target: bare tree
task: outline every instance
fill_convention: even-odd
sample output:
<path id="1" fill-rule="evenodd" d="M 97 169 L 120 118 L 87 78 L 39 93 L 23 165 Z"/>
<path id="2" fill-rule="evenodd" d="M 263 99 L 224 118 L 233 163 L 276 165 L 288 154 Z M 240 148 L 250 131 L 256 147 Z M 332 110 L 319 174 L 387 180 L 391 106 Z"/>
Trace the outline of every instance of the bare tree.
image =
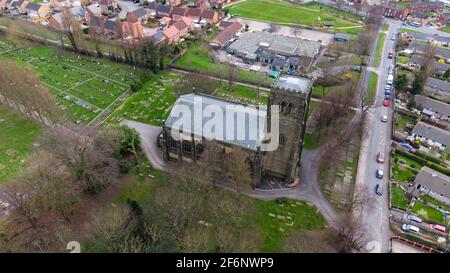
<path id="1" fill-rule="evenodd" d="M 64 7 L 61 9 L 62 23 L 62 30 L 63 32 L 69 40 L 75 52 L 82 52 L 84 45 L 84 36 L 80 23 L 68 7 Z"/>
<path id="2" fill-rule="evenodd" d="M 206 141 L 204 145 L 204 149 L 206 154 L 206 166 L 207 176 L 211 181 L 214 187 L 216 187 L 216 183 L 219 178 L 223 177 L 222 172 L 222 166 L 224 158 L 224 148 L 220 146 L 221 145 L 214 141 Z"/>
<path id="3" fill-rule="evenodd" d="M 237 192 L 240 193 L 241 187 L 248 188 L 252 186 L 251 167 L 248 156 L 247 152 L 240 148 L 236 147 L 226 155 L 225 165 L 226 173 L 228 177 L 234 184 Z"/>
<path id="4" fill-rule="evenodd" d="M 50 126 L 54 125 L 59 121 L 61 116 L 56 104 L 55 98 L 41 82 L 39 76 L 35 72 L 28 68 L 25 68 L 11 61 L 3 60 L 0 59 L 0 85 L 4 88 L 0 88 L 0 103 L 3 103 L 17 110 L 27 116 L 38 120 L 44 124 Z"/>
<path id="5" fill-rule="evenodd" d="M 226 73 L 226 77 L 228 84 L 228 90 L 231 91 L 233 90 L 233 88 L 236 78 L 237 68 L 235 65 L 229 64 L 227 67 Z"/>
<path id="6" fill-rule="evenodd" d="M 303 30 L 301 26 L 301 23 L 298 21 L 296 21 L 291 27 L 292 33 L 296 36 L 294 37 L 298 37 L 302 34 Z"/>
<path id="7" fill-rule="evenodd" d="M 367 232 L 362 225 L 355 220 L 350 213 L 345 213 L 338 217 L 337 224 L 337 231 L 333 239 L 333 242 L 338 252 L 343 253 L 348 253 L 356 251 L 360 251 L 366 246 L 369 241 L 367 234 Z"/>

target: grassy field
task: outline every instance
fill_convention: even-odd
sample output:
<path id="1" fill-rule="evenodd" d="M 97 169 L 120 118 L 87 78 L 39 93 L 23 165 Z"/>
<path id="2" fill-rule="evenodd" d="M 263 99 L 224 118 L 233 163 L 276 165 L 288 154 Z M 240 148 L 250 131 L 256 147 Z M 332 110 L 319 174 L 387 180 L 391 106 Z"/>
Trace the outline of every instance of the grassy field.
<path id="1" fill-rule="evenodd" d="M 383 49 L 386 37 L 386 33 L 380 33 L 379 38 L 377 42 L 375 58 L 373 65 L 373 66 L 377 67 L 380 65 L 383 51 Z"/>
<path id="2" fill-rule="evenodd" d="M 414 178 L 416 174 L 414 172 L 411 168 L 418 170 L 423 166 L 423 165 L 418 162 L 415 161 L 395 153 L 394 157 L 394 161 L 392 171 L 392 177 L 397 180 L 401 182 L 406 182 L 410 181 Z"/>
<path id="3" fill-rule="evenodd" d="M 86 124 L 94 120 L 99 114 L 108 109 L 113 109 L 120 104 L 121 97 L 126 95 L 126 93 L 129 89 L 129 85 L 137 75 L 137 71 L 131 67 L 104 60 L 100 60 L 93 58 L 87 58 L 66 52 L 56 50 L 52 48 L 28 43 L 20 42 L 20 44 L 10 40 L 4 39 L 0 41 L 0 57 L 13 60 L 23 65 L 31 66 L 40 74 L 42 82 L 56 95 L 58 106 L 68 114 L 69 120 L 79 123 Z"/>
<path id="4" fill-rule="evenodd" d="M 224 64 L 216 63 L 213 62 L 208 54 L 207 50 L 198 43 L 196 43 L 190 47 L 185 54 L 184 54 L 175 62 L 175 66 L 180 68 L 197 71 L 220 77 L 224 77 L 227 73 L 228 66 Z M 237 69 L 236 79 L 246 81 L 253 82 L 257 80 L 269 86 L 274 80 L 262 74 L 249 71 L 241 69 Z"/>
<path id="5" fill-rule="evenodd" d="M 360 17 L 326 6 L 318 4 L 313 4 L 305 6 L 293 5 L 283 1 L 273 0 L 248 0 L 234 5 L 229 8 L 229 13 L 232 15 L 269 22 L 275 22 L 288 25 L 291 24 L 298 23 L 305 26 L 316 27 L 322 26 L 323 21 L 333 21 L 335 26 L 331 28 L 340 32 L 345 32 L 350 34 L 354 34 L 362 29 L 360 24 L 336 17 L 339 15 L 355 20 L 360 20 Z M 323 8 L 320 10 L 321 5 Z"/>
<path id="6" fill-rule="evenodd" d="M 409 203 L 409 201 L 406 196 L 406 193 L 401 187 L 393 185 L 391 187 L 391 202 L 393 206 L 398 207 L 404 209 L 406 209 Z"/>
<path id="7" fill-rule="evenodd" d="M 437 210 L 429 206 L 425 205 L 420 202 L 416 201 L 413 206 L 412 211 L 414 213 L 424 218 L 425 221 L 430 221 L 440 223 L 446 225 L 445 219 L 443 214 Z"/>
<path id="8" fill-rule="evenodd" d="M 410 59 L 410 58 L 406 56 L 402 56 L 400 55 L 398 56 L 397 57 L 397 63 L 407 65 L 409 63 Z"/>
<path id="9" fill-rule="evenodd" d="M 374 104 L 377 90 L 378 76 L 378 74 L 374 72 L 370 72 L 369 83 L 367 93 L 366 92 L 366 97 L 367 105 L 372 105 Z"/>
<path id="10" fill-rule="evenodd" d="M 450 33 L 450 26 L 446 26 L 446 27 L 441 28 L 438 30 L 445 32 Z"/>
<path id="11" fill-rule="evenodd" d="M 437 206 L 443 210 L 450 212 L 450 206 L 446 205 L 446 204 L 441 202 L 438 200 L 428 195 L 421 195 L 420 198 L 428 202 L 428 203 L 435 204 L 433 205 Z"/>
<path id="12" fill-rule="evenodd" d="M 13 177 L 24 164 L 22 161 L 32 152 L 33 144 L 37 139 L 41 131 L 41 127 L 36 123 L 19 115 L 14 111 L 4 106 L 0 105 L 0 180 L 0 184 L 9 178 Z"/>

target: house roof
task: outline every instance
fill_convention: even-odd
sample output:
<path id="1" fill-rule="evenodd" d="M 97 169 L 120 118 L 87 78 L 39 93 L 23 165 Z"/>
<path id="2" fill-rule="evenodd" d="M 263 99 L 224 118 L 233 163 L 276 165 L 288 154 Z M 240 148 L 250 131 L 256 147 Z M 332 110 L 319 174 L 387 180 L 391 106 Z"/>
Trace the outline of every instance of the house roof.
<path id="1" fill-rule="evenodd" d="M 420 32 L 412 32 L 411 35 L 414 39 L 419 40 L 430 41 L 434 41 L 446 43 L 450 43 L 450 37 L 438 35 L 432 35 Z"/>
<path id="2" fill-rule="evenodd" d="M 217 12 L 210 10 L 203 10 L 200 15 L 201 18 L 203 19 L 207 18 L 205 19 L 213 19 L 213 18 L 217 13 Z"/>
<path id="3" fill-rule="evenodd" d="M 41 5 L 40 4 L 32 3 L 33 2 L 29 3 L 26 7 L 26 9 L 37 11 L 41 8 Z"/>
<path id="4" fill-rule="evenodd" d="M 233 24 L 235 22 L 229 21 L 227 21 L 223 20 L 219 22 L 219 27 L 224 29 L 225 28 Z"/>
<path id="5" fill-rule="evenodd" d="M 15 2 L 10 6 L 13 7 L 19 7 L 23 4 L 24 0 L 20 0 Z"/>
<path id="6" fill-rule="evenodd" d="M 177 21 L 172 25 L 174 26 L 180 31 L 189 27 L 188 26 L 183 20 L 179 20 Z"/>
<path id="7" fill-rule="evenodd" d="M 420 7 L 437 6 L 435 5 L 439 6 L 443 6 L 443 3 L 437 2 L 411 2 L 407 4 L 411 7 Z"/>
<path id="8" fill-rule="evenodd" d="M 413 51 L 422 52 L 425 50 L 426 45 L 423 44 L 415 41 L 412 41 L 408 48 Z M 446 58 L 450 58 L 450 51 L 444 48 L 440 47 L 439 47 L 435 49 L 435 55 L 438 56 L 442 56 Z"/>
<path id="9" fill-rule="evenodd" d="M 163 32 L 156 32 L 154 35 L 150 36 L 148 40 L 153 43 L 156 43 L 166 38 L 165 37 L 165 36 Z"/>
<path id="10" fill-rule="evenodd" d="M 419 12 L 412 12 L 411 11 L 410 16 L 415 17 L 421 19 L 428 19 L 430 16 L 426 14 Z"/>
<path id="11" fill-rule="evenodd" d="M 435 61 L 432 64 L 433 69 L 438 70 L 436 71 L 444 72 L 448 69 L 450 69 L 450 64 L 443 63 Z M 420 57 L 414 54 L 410 59 L 410 63 L 414 63 L 420 65 L 422 65 L 423 61 Z"/>
<path id="12" fill-rule="evenodd" d="M 450 199 L 450 177 L 443 174 L 432 169 L 428 167 L 424 166 L 416 176 L 414 181 L 415 185 L 419 184 L 427 188 L 436 193 L 441 194 L 446 197 Z"/>
<path id="13" fill-rule="evenodd" d="M 89 11 L 94 14 L 101 14 L 102 10 L 100 5 L 98 4 L 92 4 L 88 6 L 87 5 L 86 10 Z"/>
<path id="14" fill-rule="evenodd" d="M 169 39 L 173 37 L 179 33 L 179 30 L 173 25 L 163 31 L 164 35 L 168 38 L 169 38 Z"/>
<path id="15" fill-rule="evenodd" d="M 147 15 L 147 13 L 146 9 L 142 8 L 138 8 L 130 12 L 134 15 L 139 18 L 141 18 Z"/>
<path id="16" fill-rule="evenodd" d="M 307 78 L 287 75 L 282 75 L 273 85 L 274 88 L 277 88 L 295 92 L 298 93 L 305 93 L 309 92 L 310 88 L 311 80 Z"/>
<path id="17" fill-rule="evenodd" d="M 186 9 L 181 7 L 173 7 L 172 10 L 172 15 L 184 16 L 186 13 Z"/>
<path id="18" fill-rule="evenodd" d="M 242 27 L 242 26 L 238 21 L 234 22 L 229 25 L 218 34 L 212 41 L 214 43 L 216 43 L 222 45 L 229 41 L 233 38 L 235 34 L 239 32 Z"/>
<path id="19" fill-rule="evenodd" d="M 251 150 L 255 150 L 261 146 L 264 135 L 267 109 L 265 109 L 221 99 L 206 95 L 192 93 L 180 96 L 175 103 L 164 125 L 173 130 L 177 129 L 182 129 L 184 134 L 194 134 L 195 136 L 202 137 L 209 139 L 215 139 L 219 141 Z M 218 126 L 215 130 L 204 130 L 205 124 L 210 123 L 212 118 L 205 115 L 201 116 L 201 122 L 197 122 L 194 114 L 199 110 L 210 109 L 213 107 L 223 118 L 222 126 Z M 180 110 L 185 110 L 185 108 L 190 109 L 190 114 L 179 117 Z M 179 128 L 178 124 L 182 124 L 183 128 Z"/>
<path id="20" fill-rule="evenodd" d="M 197 8 L 188 8 L 187 11 L 187 16 L 194 17 L 200 17 L 201 11 L 201 9 Z"/>
<path id="21" fill-rule="evenodd" d="M 94 25 L 98 27 L 102 27 L 105 21 L 105 17 L 101 16 L 92 16 L 91 21 Z"/>
<path id="22" fill-rule="evenodd" d="M 450 82 L 445 81 L 430 77 L 427 79 L 426 86 L 427 87 L 432 89 L 436 89 L 443 92 L 447 92 L 450 93 Z"/>
<path id="23" fill-rule="evenodd" d="M 120 20 L 115 20 L 107 19 L 104 23 L 104 27 L 105 29 L 114 31 L 118 29 L 120 22 Z"/>
<path id="24" fill-rule="evenodd" d="M 423 122 L 418 122 L 415 126 L 412 131 L 412 133 L 431 140 L 447 146 L 450 146 L 450 133 L 446 130 L 427 124 Z"/>
<path id="25" fill-rule="evenodd" d="M 446 117 L 450 117 L 450 105 L 446 103 L 420 95 L 415 95 L 415 100 L 417 105 L 421 106 L 421 107 L 430 111 L 435 112 Z"/>

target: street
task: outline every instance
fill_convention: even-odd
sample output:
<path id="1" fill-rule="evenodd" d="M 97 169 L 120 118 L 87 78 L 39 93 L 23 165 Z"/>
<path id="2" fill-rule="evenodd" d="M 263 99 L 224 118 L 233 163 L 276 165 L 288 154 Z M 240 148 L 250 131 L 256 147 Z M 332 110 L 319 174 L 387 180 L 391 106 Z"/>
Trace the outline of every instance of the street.
<path id="1" fill-rule="evenodd" d="M 388 59 L 388 52 L 394 49 L 394 43 L 391 39 L 392 33 L 398 33 L 400 26 L 400 22 L 395 22 L 390 24 L 389 34 L 387 34 L 385 44 L 383 50 L 381 64 L 378 68 L 372 67 L 367 70 L 376 72 L 379 75 L 376 98 L 374 107 L 370 109 L 366 123 L 367 135 L 363 140 L 361 144 L 361 151 L 356 184 L 357 188 L 368 192 L 369 197 L 371 204 L 362 208 L 360 212 L 355 212 L 356 216 L 360 218 L 360 222 L 366 230 L 371 241 L 365 249 L 370 252 L 389 252 L 389 239 L 391 234 L 389 226 L 389 189 L 388 185 L 389 177 L 389 158 L 390 152 L 391 126 L 394 102 L 391 95 L 391 102 L 388 108 L 383 106 L 384 94 L 384 89 L 388 73 L 388 66 L 394 63 L 393 59 Z M 385 163 L 381 164 L 377 163 L 376 159 L 378 152 L 383 152 L 386 158 Z M 378 184 L 382 185 L 384 190 L 383 195 L 380 196 L 375 193 L 375 186 Z M 375 174 L 378 169 L 384 170 L 384 175 L 383 179 L 376 178 Z M 388 121 L 383 123 L 380 119 L 384 115 L 388 115 Z"/>

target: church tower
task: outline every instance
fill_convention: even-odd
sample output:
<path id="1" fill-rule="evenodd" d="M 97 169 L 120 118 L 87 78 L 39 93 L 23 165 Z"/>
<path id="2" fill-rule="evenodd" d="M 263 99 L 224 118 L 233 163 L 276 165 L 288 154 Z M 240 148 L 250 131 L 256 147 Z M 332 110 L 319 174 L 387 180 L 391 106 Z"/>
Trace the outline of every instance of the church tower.
<path id="1" fill-rule="evenodd" d="M 271 175 L 283 178 L 286 183 L 292 183 L 297 176 L 299 168 L 303 144 L 303 140 L 306 127 L 306 120 L 311 93 L 312 82 L 309 78 L 301 77 L 296 77 L 288 75 L 283 75 L 272 85 L 267 110 L 268 126 L 270 131 L 271 105 L 278 105 L 280 110 L 279 119 L 279 147 L 274 151 L 266 152 L 264 156 L 264 168 L 265 174 Z"/>

